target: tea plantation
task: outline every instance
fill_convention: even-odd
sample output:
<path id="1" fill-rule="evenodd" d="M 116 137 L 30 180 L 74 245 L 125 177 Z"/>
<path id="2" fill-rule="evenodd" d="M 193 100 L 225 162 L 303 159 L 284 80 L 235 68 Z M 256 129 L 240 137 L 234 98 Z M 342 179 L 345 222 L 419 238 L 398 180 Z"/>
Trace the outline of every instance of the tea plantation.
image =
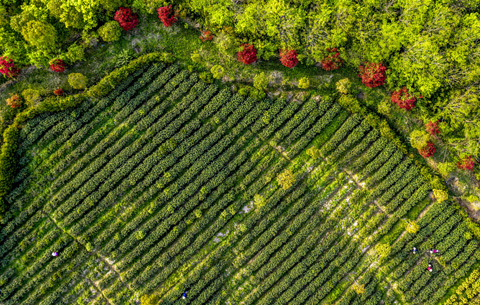
<path id="1" fill-rule="evenodd" d="M 479 242 L 453 203 L 432 198 L 432 188 L 413 160 L 402 152 L 359 114 L 351 113 L 335 102 L 314 95 L 301 102 L 283 99 L 263 100 L 231 93 L 230 89 L 206 83 L 177 64 L 155 63 L 132 74 L 105 98 L 86 101 L 74 108 L 55 113 L 46 113 L 29 120 L 22 126 L 17 154 L 18 164 L 13 187 L 6 199 L 10 207 L 9 220 L 0 232 L 0 305 L 93 304 L 271 304 L 474 304 L 480 299 Z"/>

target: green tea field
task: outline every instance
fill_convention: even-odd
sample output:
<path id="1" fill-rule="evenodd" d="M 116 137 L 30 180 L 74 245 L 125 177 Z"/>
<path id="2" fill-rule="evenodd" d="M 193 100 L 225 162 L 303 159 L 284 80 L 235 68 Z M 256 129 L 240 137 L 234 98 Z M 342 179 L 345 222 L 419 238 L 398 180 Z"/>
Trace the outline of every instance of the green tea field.
<path id="1" fill-rule="evenodd" d="M 18 162 L 13 185 L 5 199 L 10 207 L 0 233 L 0 305 L 141 304 L 235 304 L 244 305 L 321 304 L 336 305 L 359 304 L 480 304 L 479 241 L 453 202 L 435 200 L 432 187 L 414 161 L 370 124 L 361 114 L 349 112 L 337 102 L 308 94 L 304 99 L 266 98 L 262 100 L 232 92 L 229 87 L 206 83 L 178 64 L 154 63 L 131 74 L 105 98 L 91 99 L 64 111 L 36 116 L 22 125 L 16 158 Z"/>

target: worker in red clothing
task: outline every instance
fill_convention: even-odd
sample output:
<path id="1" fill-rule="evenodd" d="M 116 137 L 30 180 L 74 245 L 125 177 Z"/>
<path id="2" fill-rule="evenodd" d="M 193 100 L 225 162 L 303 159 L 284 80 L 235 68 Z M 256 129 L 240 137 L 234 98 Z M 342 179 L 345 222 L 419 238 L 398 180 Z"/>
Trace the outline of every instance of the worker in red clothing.
<path id="1" fill-rule="evenodd" d="M 427 269 L 430 273 L 431 272 L 433 271 L 432 266 L 429 262 Z"/>

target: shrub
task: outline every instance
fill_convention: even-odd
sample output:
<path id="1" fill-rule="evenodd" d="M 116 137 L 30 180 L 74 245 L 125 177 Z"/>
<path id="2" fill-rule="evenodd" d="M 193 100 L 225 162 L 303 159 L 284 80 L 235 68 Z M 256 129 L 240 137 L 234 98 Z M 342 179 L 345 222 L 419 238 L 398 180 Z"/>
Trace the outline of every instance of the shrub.
<path id="1" fill-rule="evenodd" d="M 257 74 L 254 76 L 253 85 L 256 89 L 261 90 L 266 90 L 267 87 L 269 83 L 269 77 L 263 72 L 259 74 Z"/>
<path id="2" fill-rule="evenodd" d="M 6 100 L 6 104 L 12 108 L 14 108 L 21 107 L 23 102 L 22 97 L 18 94 L 14 94 L 7 98 Z"/>
<path id="3" fill-rule="evenodd" d="M 317 148 L 314 146 L 312 146 L 312 147 L 306 150 L 307 156 L 308 154 L 311 158 L 316 159 L 320 157 L 321 157 L 321 150 Z"/>
<path id="4" fill-rule="evenodd" d="M 75 89 L 82 89 L 86 88 L 87 82 L 87 77 L 80 73 L 71 73 L 70 75 L 69 73 L 68 80 L 69 84 Z"/>
<path id="5" fill-rule="evenodd" d="M 359 67 L 360 72 L 359 75 L 363 84 L 370 88 L 374 88 L 380 86 L 384 84 L 386 79 L 386 67 L 381 64 L 383 63 L 367 63 Z"/>
<path id="6" fill-rule="evenodd" d="M 210 72 L 212 73 L 213 78 L 218 79 L 222 78 L 224 74 L 224 68 L 220 65 L 215 65 L 211 68 Z"/>
<path id="7" fill-rule="evenodd" d="M 385 258 L 389 256 L 391 252 L 391 246 L 387 244 L 377 244 L 375 248 L 375 249 L 377 253 L 380 257 Z"/>
<path id="8" fill-rule="evenodd" d="M 472 156 L 468 156 L 461 161 L 463 162 L 457 162 L 457 167 L 460 169 L 468 170 L 473 171 L 474 163 L 475 163 L 473 158 Z"/>
<path id="9" fill-rule="evenodd" d="M 413 234 L 418 232 L 420 228 L 418 224 L 414 221 L 407 221 L 406 227 L 406 231 L 409 233 Z"/>
<path id="10" fill-rule="evenodd" d="M 425 147 L 427 146 L 429 140 L 429 136 L 425 131 L 421 130 L 415 130 L 410 133 L 410 142 L 412 146 L 418 150 L 420 150 Z"/>
<path id="11" fill-rule="evenodd" d="M 4 77 L 9 78 L 13 78 L 19 75 L 20 74 L 20 70 L 14 62 L 14 60 L 1 55 L 0 60 L 0 72 Z"/>
<path id="12" fill-rule="evenodd" d="M 239 61 L 245 64 L 250 64 L 256 61 L 257 59 L 257 50 L 251 45 L 245 44 L 240 45 L 243 49 L 237 53 L 237 57 Z"/>
<path id="13" fill-rule="evenodd" d="M 405 87 L 402 89 L 400 89 L 393 92 L 391 98 L 392 102 L 396 104 L 401 108 L 404 109 L 409 110 L 415 107 L 416 97 L 412 96 L 407 92 L 407 88 Z"/>
<path id="14" fill-rule="evenodd" d="M 211 72 L 203 72 L 199 74 L 199 78 L 205 82 L 208 83 L 213 83 L 214 80 L 213 75 Z"/>
<path id="15" fill-rule="evenodd" d="M 171 5 L 166 6 L 157 9 L 159 19 L 161 20 L 165 27 L 169 27 L 174 24 L 177 20 L 175 16 L 172 8 Z"/>
<path id="16" fill-rule="evenodd" d="M 347 94 L 350 92 L 352 85 L 351 81 L 347 78 L 346 78 L 339 80 L 336 84 L 336 88 L 339 93 L 343 94 Z"/>
<path id="17" fill-rule="evenodd" d="M 66 67 L 66 65 L 64 61 L 60 59 L 55 59 L 51 61 L 50 62 L 50 69 L 55 72 L 59 72 L 60 73 L 65 71 Z"/>
<path id="18" fill-rule="evenodd" d="M 154 294 L 150 295 L 143 295 L 141 298 L 141 305 L 156 305 L 159 303 L 160 299 L 161 298 L 157 295 L 153 295 Z"/>
<path id="19" fill-rule="evenodd" d="M 452 162 L 445 162 L 441 163 L 438 163 L 437 167 L 440 174 L 445 177 L 449 176 L 455 169 L 456 167 L 454 163 Z"/>
<path id="20" fill-rule="evenodd" d="M 121 35 L 121 27 L 118 22 L 114 21 L 109 21 L 102 26 L 98 29 L 98 33 L 102 39 L 103 40 L 107 42 L 111 42 L 119 40 L 119 39 Z"/>
<path id="21" fill-rule="evenodd" d="M 55 95 L 60 96 L 64 95 L 64 90 L 61 88 L 59 88 L 53 91 L 53 92 Z"/>
<path id="22" fill-rule="evenodd" d="M 68 47 L 65 57 L 71 65 L 72 64 L 79 61 L 83 60 L 85 56 L 85 47 L 82 45 L 77 44 L 75 43 Z"/>
<path id="23" fill-rule="evenodd" d="M 429 134 L 433 135 L 440 134 L 440 131 L 438 127 L 438 121 L 434 122 L 429 121 L 426 125 L 426 130 Z"/>
<path id="24" fill-rule="evenodd" d="M 295 177 L 292 171 L 288 169 L 286 170 L 277 176 L 277 181 L 281 187 L 285 190 L 286 190 L 292 186 L 295 182 Z"/>
<path id="25" fill-rule="evenodd" d="M 339 68 L 342 62 L 342 61 L 339 57 L 339 53 L 336 47 L 331 49 L 327 49 L 328 55 L 323 59 L 321 61 L 322 68 L 327 71 L 331 71 L 335 70 Z"/>
<path id="26" fill-rule="evenodd" d="M 433 189 L 433 193 L 435 198 L 439 203 L 444 201 L 448 199 L 448 193 L 445 191 L 437 189 Z"/>
<path id="27" fill-rule="evenodd" d="M 21 33 L 25 40 L 31 44 L 39 49 L 46 50 L 51 50 L 55 49 L 56 44 L 57 40 L 57 33 L 55 28 L 52 24 L 34 20 L 32 20 L 22 27 Z"/>
<path id="28" fill-rule="evenodd" d="M 290 68 L 294 68 L 298 63 L 299 62 L 297 58 L 298 54 L 297 54 L 296 50 L 280 50 L 280 60 L 282 64 L 286 67 Z"/>
<path id="29" fill-rule="evenodd" d="M 213 39 L 213 35 L 210 31 L 206 30 L 208 31 L 201 30 L 201 35 L 199 37 L 202 41 L 203 42 L 209 41 Z"/>
<path id="30" fill-rule="evenodd" d="M 24 89 L 26 90 L 22 91 L 22 95 L 24 98 L 28 106 L 33 106 L 41 100 L 41 96 L 39 91 L 34 89 Z"/>
<path id="31" fill-rule="evenodd" d="M 114 16 L 114 20 L 118 22 L 121 27 L 126 31 L 128 31 L 133 29 L 137 26 L 139 22 L 138 18 L 138 14 L 134 13 L 133 12 L 130 8 L 120 7 L 116 12 Z"/>
<path id="32" fill-rule="evenodd" d="M 365 293 L 366 289 L 365 290 L 365 285 L 363 284 L 359 285 L 361 284 L 355 283 L 356 284 L 352 285 L 352 289 L 358 294 L 362 294 Z"/>
<path id="33" fill-rule="evenodd" d="M 266 97 L 266 93 L 262 90 L 259 90 L 255 88 L 252 88 L 250 91 L 250 96 L 256 100 L 261 100 L 265 98 Z"/>
<path id="34" fill-rule="evenodd" d="M 433 156 L 433 155 L 436 151 L 436 149 L 433 143 L 431 142 L 427 142 L 427 145 L 423 147 L 423 148 L 419 150 L 420 155 L 422 155 L 422 157 L 427 158 Z"/>
<path id="35" fill-rule="evenodd" d="M 309 78 L 305 77 L 301 78 L 299 80 L 298 88 L 304 89 L 308 89 L 310 86 L 310 82 Z"/>

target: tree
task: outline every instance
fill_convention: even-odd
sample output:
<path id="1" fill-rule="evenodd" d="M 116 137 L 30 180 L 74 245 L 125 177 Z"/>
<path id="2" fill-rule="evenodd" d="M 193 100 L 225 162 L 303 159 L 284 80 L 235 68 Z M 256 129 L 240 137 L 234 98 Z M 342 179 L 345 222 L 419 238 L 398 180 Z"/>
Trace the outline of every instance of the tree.
<path id="1" fill-rule="evenodd" d="M 294 175 L 292 171 L 288 169 L 286 170 L 277 176 L 277 181 L 281 187 L 285 190 L 286 190 L 292 186 L 295 182 L 296 180 Z"/>
<path id="2" fill-rule="evenodd" d="M 103 40 L 107 42 L 111 42 L 116 41 L 120 38 L 122 33 L 121 31 L 122 29 L 118 22 L 114 21 L 109 21 L 102 26 L 98 29 L 98 33 L 102 39 Z"/>
<path id="3" fill-rule="evenodd" d="M 306 150 L 307 156 L 308 154 L 311 158 L 316 159 L 320 157 L 321 157 L 321 153 L 320 149 L 319 149 L 314 146 L 313 146 Z"/>
<path id="4" fill-rule="evenodd" d="M 419 152 L 419 153 L 422 157 L 427 158 L 433 156 L 433 155 L 436 151 L 436 149 L 433 143 L 431 142 L 427 142 L 427 145 L 420 149 Z"/>
<path id="5" fill-rule="evenodd" d="M 17 108 L 22 106 L 23 102 L 23 101 L 20 95 L 18 94 L 14 94 L 10 96 L 10 97 L 6 99 L 6 104 L 12 108 Z"/>
<path id="6" fill-rule="evenodd" d="M 454 171 L 456 167 L 454 163 L 452 162 L 440 162 L 442 163 L 438 163 L 437 166 L 439 172 L 442 176 L 447 177 Z"/>
<path id="7" fill-rule="evenodd" d="M 224 68 L 220 65 L 214 65 L 211 69 L 210 71 L 215 79 L 219 79 L 223 77 L 225 71 Z"/>
<path id="8" fill-rule="evenodd" d="M 365 285 L 363 284 L 360 285 L 359 283 L 355 282 L 353 286 L 352 284 L 352 288 L 357 294 L 361 294 L 365 293 L 366 289 L 365 290 Z"/>
<path id="9" fill-rule="evenodd" d="M 457 167 L 460 169 L 468 170 L 473 171 L 475 161 L 474 160 L 472 156 L 467 156 L 469 157 L 465 157 L 461 162 L 457 162 Z"/>
<path id="10" fill-rule="evenodd" d="M 9 78 L 13 78 L 19 75 L 20 74 L 20 70 L 15 63 L 14 60 L 4 56 L 0 56 L 0 72 L 4 77 Z"/>
<path id="11" fill-rule="evenodd" d="M 350 92 L 352 85 L 351 80 L 350 82 L 349 78 L 343 78 L 336 83 L 336 88 L 339 93 L 343 94 L 347 94 Z"/>
<path id="12" fill-rule="evenodd" d="M 426 124 L 426 130 L 430 135 L 435 136 L 436 134 L 440 134 L 440 131 L 438 127 L 438 121 L 434 122 L 430 121 Z"/>
<path id="13" fill-rule="evenodd" d="M 429 140 L 429 134 L 428 134 L 423 130 L 415 130 L 410 133 L 410 142 L 412 146 L 418 150 L 420 150 L 424 148 L 427 144 Z"/>
<path id="14" fill-rule="evenodd" d="M 206 30 L 201 30 L 201 35 L 199 37 L 201 41 L 202 39 L 202 43 L 203 42 L 209 41 L 213 39 L 213 34 L 208 30 L 204 31 Z"/>
<path id="15" fill-rule="evenodd" d="M 401 108 L 404 109 L 409 110 L 415 107 L 416 97 L 412 96 L 407 92 L 407 88 L 405 86 L 404 88 L 394 91 L 391 96 L 391 101 L 396 104 Z"/>
<path id="16" fill-rule="evenodd" d="M 39 91 L 34 89 L 26 89 L 22 91 L 22 95 L 24 98 L 28 106 L 32 107 L 33 106 L 38 103 L 41 100 L 41 96 Z"/>
<path id="17" fill-rule="evenodd" d="M 55 72 L 59 72 L 60 73 L 65 71 L 66 67 L 66 65 L 64 61 L 60 59 L 55 59 L 51 61 L 50 62 L 50 69 Z"/>
<path id="18" fill-rule="evenodd" d="M 241 51 L 237 52 L 237 57 L 239 61 L 245 64 L 250 64 L 256 61 L 257 59 L 257 50 L 251 45 L 246 44 L 242 44 L 241 47 Z"/>
<path id="19" fill-rule="evenodd" d="M 114 20 L 118 22 L 121 27 L 126 31 L 128 31 L 134 29 L 138 24 L 139 23 L 138 14 L 134 13 L 133 12 L 130 8 L 120 7 L 116 12 L 114 16 Z"/>
<path id="20" fill-rule="evenodd" d="M 359 67 L 359 75 L 363 84 L 370 88 L 374 88 L 380 86 L 384 84 L 386 79 L 386 67 L 381 63 L 373 63 L 369 62 Z"/>
<path id="21" fill-rule="evenodd" d="M 177 20 L 175 16 L 174 17 L 174 12 L 170 4 L 167 6 L 161 7 L 157 9 L 159 19 L 161 20 L 165 27 L 169 27 L 174 24 Z"/>
<path id="22" fill-rule="evenodd" d="M 52 50 L 56 49 L 57 33 L 54 27 L 49 23 L 32 20 L 27 23 L 22 29 L 21 33 L 26 41 L 39 49 Z"/>
<path id="23" fill-rule="evenodd" d="M 342 61 L 339 57 L 339 53 L 340 54 L 337 50 L 337 48 L 330 48 L 332 49 L 327 49 L 328 56 L 327 54 L 321 61 L 322 68 L 327 71 L 331 71 L 336 70 L 341 66 Z"/>
<path id="24" fill-rule="evenodd" d="M 141 305 L 156 305 L 159 303 L 160 299 L 161 298 L 157 295 L 151 294 L 153 295 L 143 295 L 141 298 Z"/>
<path id="25" fill-rule="evenodd" d="M 289 50 L 283 49 L 285 50 L 280 50 L 280 60 L 282 64 L 286 67 L 290 68 L 294 68 L 298 63 L 299 62 L 297 58 L 298 55 L 296 50 Z"/>
<path id="26" fill-rule="evenodd" d="M 375 249 L 377 253 L 381 258 L 385 258 L 389 256 L 391 252 L 391 246 L 387 244 L 385 244 L 380 243 L 376 245 Z"/>
<path id="27" fill-rule="evenodd" d="M 406 230 L 407 232 L 411 234 L 417 233 L 418 232 L 420 228 L 418 224 L 414 221 L 408 221 L 407 219 Z"/>
<path id="28" fill-rule="evenodd" d="M 298 88 L 304 89 L 308 89 L 310 86 L 310 81 L 308 77 L 302 77 L 304 78 L 300 78 L 299 81 Z"/>
<path id="29" fill-rule="evenodd" d="M 56 96 L 60 96 L 64 95 L 64 90 L 61 88 L 57 88 L 59 89 L 55 89 L 53 92 Z"/>
<path id="30" fill-rule="evenodd" d="M 264 73 L 266 72 L 261 72 L 263 73 L 257 74 L 254 76 L 253 85 L 256 89 L 261 90 L 266 90 L 269 83 L 269 77 Z"/>
<path id="31" fill-rule="evenodd" d="M 433 189 L 433 193 L 435 198 L 439 203 L 449 199 L 448 193 L 442 190 L 437 189 Z"/>
<path id="32" fill-rule="evenodd" d="M 82 89 L 86 88 L 87 82 L 87 77 L 80 73 L 72 73 L 68 75 L 68 81 L 70 85 L 71 85 L 73 89 Z"/>

